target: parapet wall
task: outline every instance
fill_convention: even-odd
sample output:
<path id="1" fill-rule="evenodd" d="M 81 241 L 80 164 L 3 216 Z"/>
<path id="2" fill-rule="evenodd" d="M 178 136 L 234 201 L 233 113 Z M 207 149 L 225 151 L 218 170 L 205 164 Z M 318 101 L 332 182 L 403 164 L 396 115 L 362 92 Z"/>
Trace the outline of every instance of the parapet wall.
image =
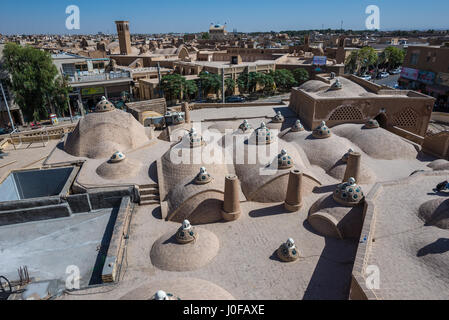
<path id="1" fill-rule="evenodd" d="M 449 131 L 444 131 L 434 134 L 427 135 L 424 139 L 423 148 L 425 152 L 433 155 L 440 158 L 449 159 Z"/>

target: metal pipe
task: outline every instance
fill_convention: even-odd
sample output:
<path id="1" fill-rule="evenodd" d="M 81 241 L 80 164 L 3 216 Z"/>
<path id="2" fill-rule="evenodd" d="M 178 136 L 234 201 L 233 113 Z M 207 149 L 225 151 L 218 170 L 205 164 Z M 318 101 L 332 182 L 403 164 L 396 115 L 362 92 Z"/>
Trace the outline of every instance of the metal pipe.
<path id="1" fill-rule="evenodd" d="M 225 75 L 224 70 L 226 69 L 222 68 L 222 103 L 225 104 Z"/>

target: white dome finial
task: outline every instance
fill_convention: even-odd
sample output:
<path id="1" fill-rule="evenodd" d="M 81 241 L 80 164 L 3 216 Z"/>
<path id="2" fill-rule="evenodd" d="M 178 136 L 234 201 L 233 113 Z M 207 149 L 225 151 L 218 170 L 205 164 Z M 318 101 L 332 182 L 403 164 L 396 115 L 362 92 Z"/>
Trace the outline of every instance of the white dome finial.
<path id="1" fill-rule="evenodd" d="M 356 184 L 356 182 L 355 178 L 351 177 L 350 177 L 348 181 L 348 182 L 351 186 Z"/>
<path id="2" fill-rule="evenodd" d="M 182 228 L 185 230 L 191 229 L 191 225 L 189 220 L 184 220 L 182 224 Z"/>
<path id="3" fill-rule="evenodd" d="M 168 297 L 165 291 L 160 290 L 156 292 L 155 296 L 155 300 L 168 300 Z"/>
<path id="4" fill-rule="evenodd" d="M 288 248 L 293 248 L 295 247 L 295 243 L 293 239 L 291 238 L 289 238 L 286 243 Z"/>

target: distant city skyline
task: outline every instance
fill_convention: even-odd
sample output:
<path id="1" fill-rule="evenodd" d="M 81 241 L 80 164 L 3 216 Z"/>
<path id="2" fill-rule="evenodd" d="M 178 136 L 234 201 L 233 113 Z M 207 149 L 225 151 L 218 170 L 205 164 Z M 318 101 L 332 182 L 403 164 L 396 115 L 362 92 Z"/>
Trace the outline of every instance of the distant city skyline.
<path id="1" fill-rule="evenodd" d="M 449 24 L 446 15 L 449 10 L 449 2 L 445 0 L 436 0 L 430 5 L 418 0 L 373 1 L 357 0 L 347 0 L 343 2 L 324 0 L 317 2 L 297 0 L 293 1 L 251 0 L 240 1 L 230 0 L 225 3 L 209 0 L 198 0 L 190 1 L 172 0 L 168 2 L 136 0 L 132 1 L 76 0 L 69 1 L 51 0 L 39 3 L 29 0 L 8 1 L 3 1 L 0 16 L 0 33 L 9 35 L 20 34 L 94 34 L 99 33 L 116 34 L 114 20 L 129 20 L 131 33 L 151 34 L 164 33 L 194 33 L 207 31 L 210 23 L 226 23 L 231 33 L 235 28 L 239 32 L 262 32 L 292 30 L 327 29 L 340 29 L 342 20 L 344 29 L 361 30 L 365 29 L 365 21 L 368 16 L 365 12 L 367 5 L 377 5 L 380 9 L 380 30 L 408 30 L 449 29 Z M 65 11 L 68 5 L 77 5 L 80 10 L 80 30 L 67 30 L 64 24 L 68 15 Z"/>

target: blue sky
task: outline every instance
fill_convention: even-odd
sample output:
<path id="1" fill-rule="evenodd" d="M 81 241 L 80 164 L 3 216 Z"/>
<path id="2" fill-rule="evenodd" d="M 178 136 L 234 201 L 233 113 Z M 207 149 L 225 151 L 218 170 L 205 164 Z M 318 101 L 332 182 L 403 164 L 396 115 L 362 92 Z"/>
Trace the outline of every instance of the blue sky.
<path id="1" fill-rule="evenodd" d="M 342 20 L 345 29 L 361 30 L 365 28 L 365 8 L 372 4 L 379 6 L 381 15 L 380 25 L 382 30 L 403 29 L 449 29 L 449 20 L 447 16 L 449 9 L 449 0 L 373 0 L 369 1 L 361 0 L 243 0 L 157 0 L 123 0 L 119 1 L 109 0 L 43 0 L 39 1 L 25 0 L 1 0 L 0 23 L 0 33 L 9 34 L 61 33 L 65 34 L 74 33 L 85 34 L 101 32 L 116 33 L 114 20 L 130 20 L 131 33 L 198 32 L 207 30 L 210 23 L 227 23 L 229 32 L 235 28 L 242 32 L 312 29 L 331 28 L 339 28 Z M 76 32 L 69 32 L 65 27 L 66 14 L 64 9 L 71 4 L 79 5 L 81 18 L 81 29 Z"/>

